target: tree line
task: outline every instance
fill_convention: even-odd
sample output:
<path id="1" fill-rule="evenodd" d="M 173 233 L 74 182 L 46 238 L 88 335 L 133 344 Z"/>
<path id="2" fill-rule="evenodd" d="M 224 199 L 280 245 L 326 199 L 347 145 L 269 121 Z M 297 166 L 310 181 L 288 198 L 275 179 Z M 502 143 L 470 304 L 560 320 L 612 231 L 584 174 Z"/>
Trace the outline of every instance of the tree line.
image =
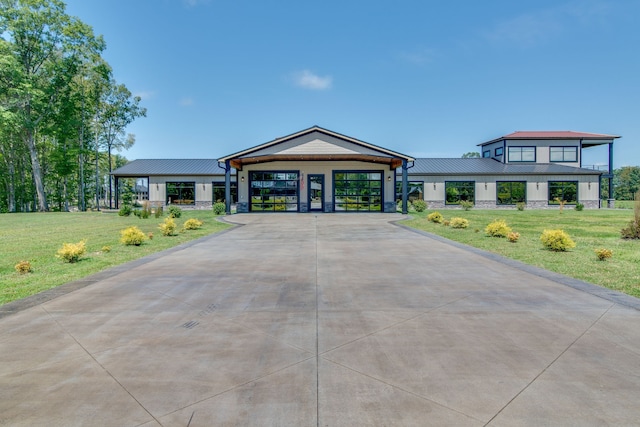
<path id="1" fill-rule="evenodd" d="M 101 36 L 96 36 L 90 26 L 66 13 L 66 5 L 60 0 L 0 0 L 0 212 L 16 212 L 62 210 L 68 211 L 73 206 L 82 211 L 97 207 L 111 199 L 112 185 L 111 170 L 127 162 L 125 158 L 114 152 L 129 148 L 136 142 L 134 135 L 126 134 L 126 129 L 135 119 L 146 115 L 146 109 L 140 106 L 141 100 L 114 79 L 112 69 L 101 55 L 107 46 Z"/>

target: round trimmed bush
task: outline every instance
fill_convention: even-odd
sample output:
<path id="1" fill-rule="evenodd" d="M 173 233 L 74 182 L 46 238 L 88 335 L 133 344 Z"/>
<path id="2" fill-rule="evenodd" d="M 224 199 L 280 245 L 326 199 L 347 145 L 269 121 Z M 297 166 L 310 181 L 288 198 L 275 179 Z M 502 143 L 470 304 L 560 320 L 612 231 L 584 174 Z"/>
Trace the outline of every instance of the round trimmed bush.
<path id="1" fill-rule="evenodd" d="M 505 220 L 496 220 L 486 226 L 485 231 L 488 236 L 495 237 L 503 238 L 507 236 L 512 230 L 507 224 Z"/>
<path id="2" fill-rule="evenodd" d="M 540 238 L 541 241 L 544 247 L 552 251 L 557 252 L 561 252 L 566 251 L 576 246 L 575 242 L 571 239 L 569 235 L 562 230 L 558 229 L 556 230 L 544 230 Z"/>
<path id="3" fill-rule="evenodd" d="M 431 213 L 427 216 L 427 220 L 431 222 L 438 223 L 442 223 L 444 218 L 443 219 L 443 215 L 436 211 Z"/>
<path id="4" fill-rule="evenodd" d="M 417 199 L 412 202 L 413 208 L 414 208 L 416 212 L 422 212 L 427 209 L 427 204 L 424 200 L 418 199 Z"/>
<path id="5" fill-rule="evenodd" d="M 459 229 L 463 229 L 468 227 L 469 226 L 469 222 L 467 219 L 459 217 L 452 217 L 450 221 L 450 225 L 452 228 Z"/>
<path id="6" fill-rule="evenodd" d="M 131 245 L 136 246 L 140 246 L 146 238 L 145 234 L 139 228 L 135 226 L 131 226 L 121 231 L 121 237 L 120 242 L 125 245 L 129 246 Z"/>

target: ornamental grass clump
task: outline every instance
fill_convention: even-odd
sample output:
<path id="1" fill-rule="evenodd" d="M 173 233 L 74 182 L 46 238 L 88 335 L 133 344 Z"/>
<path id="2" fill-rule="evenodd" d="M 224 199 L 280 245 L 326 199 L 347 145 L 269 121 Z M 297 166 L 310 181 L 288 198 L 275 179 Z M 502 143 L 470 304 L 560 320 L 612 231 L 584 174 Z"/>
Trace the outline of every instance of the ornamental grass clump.
<path id="1" fill-rule="evenodd" d="M 520 234 L 517 232 L 509 232 L 507 235 L 507 240 L 512 243 L 516 243 L 519 239 L 520 238 Z"/>
<path id="2" fill-rule="evenodd" d="M 191 218 L 184 222 L 183 229 L 188 230 L 195 230 L 200 228 L 203 224 L 203 222 L 195 218 Z"/>
<path id="3" fill-rule="evenodd" d="M 613 253 L 612 250 L 605 248 L 599 248 L 594 250 L 599 261 L 604 261 L 612 257 Z"/>
<path id="4" fill-rule="evenodd" d="M 545 248 L 555 252 L 563 252 L 575 247 L 576 245 L 574 241 L 570 237 L 567 233 L 562 230 L 558 229 L 556 230 L 544 230 L 540 238 L 542 243 Z"/>
<path id="5" fill-rule="evenodd" d="M 177 229 L 176 223 L 173 217 L 169 217 L 164 220 L 164 222 L 159 225 L 159 228 L 164 236 L 172 236 L 176 234 L 176 227 Z"/>
<path id="6" fill-rule="evenodd" d="M 470 210 L 474 207 L 474 203 L 473 201 L 463 200 L 461 202 L 460 200 L 460 205 L 465 211 L 469 211 Z"/>
<path id="7" fill-rule="evenodd" d="M 640 239 L 640 191 L 635 193 L 634 208 L 634 219 L 628 223 L 627 227 L 625 227 L 620 230 L 621 238 L 626 239 Z"/>
<path id="8" fill-rule="evenodd" d="M 125 245 L 130 246 L 130 245 L 139 246 L 143 243 L 146 238 L 145 234 L 139 228 L 135 226 L 131 226 L 121 231 L 121 237 L 120 242 Z"/>
<path id="9" fill-rule="evenodd" d="M 14 266 L 15 270 L 20 274 L 26 274 L 32 272 L 32 267 L 29 261 L 20 261 L 19 263 Z"/>
<path id="10" fill-rule="evenodd" d="M 436 211 L 431 213 L 427 216 L 427 220 L 431 222 L 438 223 L 438 224 L 443 222 L 443 215 Z"/>
<path id="11" fill-rule="evenodd" d="M 450 221 L 450 226 L 455 229 L 464 229 L 468 227 L 469 226 L 469 222 L 467 219 L 459 217 L 452 217 Z"/>
<path id="12" fill-rule="evenodd" d="M 505 220 L 495 220 L 485 227 L 485 232 L 488 236 L 492 237 L 505 238 L 512 230 L 507 224 Z"/>
<path id="13" fill-rule="evenodd" d="M 56 256 L 69 263 L 75 263 L 85 254 L 86 250 L 86 240 L 83 240 L 77 243 L 63 243 L 63 246 L 57 252 Z"/>

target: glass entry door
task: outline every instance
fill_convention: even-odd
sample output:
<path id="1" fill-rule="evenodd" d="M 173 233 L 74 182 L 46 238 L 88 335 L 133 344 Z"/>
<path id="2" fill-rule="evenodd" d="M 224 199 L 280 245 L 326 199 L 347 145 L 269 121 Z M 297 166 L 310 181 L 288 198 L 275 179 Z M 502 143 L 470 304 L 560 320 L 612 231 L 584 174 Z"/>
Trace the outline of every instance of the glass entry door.
<path id="1" fill-rule="evenodd" d="M 308 174 L 308 189 L 309 211 L 324 211 L 324 175 L 320 174 Z"/>

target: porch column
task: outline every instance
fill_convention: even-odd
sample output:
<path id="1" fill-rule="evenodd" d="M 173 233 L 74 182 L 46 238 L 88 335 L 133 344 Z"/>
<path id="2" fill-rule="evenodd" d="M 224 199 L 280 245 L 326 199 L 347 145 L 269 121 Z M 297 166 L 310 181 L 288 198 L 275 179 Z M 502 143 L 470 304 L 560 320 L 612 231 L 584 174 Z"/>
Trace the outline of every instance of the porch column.
<path id="1" fill-rule="evenodd" d="M 408 214 L 408 173 L 407 160 L 403 158 L 402 163 L 402 214 Z"/>
<path id="2" fill-rule="evenodd" d="M 614 208 L 615 202 L 614 195 L 613 180 L 614 176 L 613 167 L 613 144 L 612 142 L 608 144 L 609 146 L 609 161 L 608 182 L 609 184 L 608 188 L 609 190 L 608 195 L 608 199 L 607 208 Z"/>
<path id="3" fill-rule="evenodd" d="M 119 196 L 120 192 L 119 183 L 119 177 L 117 176 L 115 176 L 115 209 L 119 209 Z"/>
<path id="4" fill-rule="evenodd" d="M 230 174 L 231 168 L 230 164 L 230 160 L 225 160 L 225 196 L 226 212 L 227 216 L 231 214 L 231 203 Z"/>

